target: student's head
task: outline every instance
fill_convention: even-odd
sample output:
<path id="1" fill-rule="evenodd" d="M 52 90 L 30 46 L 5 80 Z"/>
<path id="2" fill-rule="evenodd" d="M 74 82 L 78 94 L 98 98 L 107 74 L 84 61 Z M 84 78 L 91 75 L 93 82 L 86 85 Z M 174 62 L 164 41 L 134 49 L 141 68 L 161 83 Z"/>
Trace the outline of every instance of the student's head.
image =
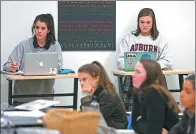
<path id="1" fill-rule="evenodd" d="M 55 34 L 54 22 L 53 18 L 51 14 L 41 14 L 37 16 L 36 17 L 33 23 L 32 28 L 32 34 L 33 34 L 35 39 L 38 40 L 44 41 L 50 44 L 50 43 L 54 43 L 56 41 Z"/>
<path id="2" fill-rule="evenodd" d="M 85 93 L 85 89 L 87 87 L 90 85 L 92 89 L 90 90 L 92 91 L 86 91 L 87 92 L 92 93 L 100 86 L 109 91 L 109 93 L 114 94 L 116 93 L 116 89 L 112 82 L 110 80 L 103 66 L 97 61 L 93 61 L 92 63 L 88 64 L 86 64 L 82 66 L 78 69 L 78 76 L 81 86 L 82 89 Z"/>
<path id="3" fill-rule="evenodd" d="M 154 41 L 158 36 L 159 32 L 157 29 L 156 23 L 156 19 L 154 11 L 150 8 L 144 8 L 139 12 L 137 20 L 137 28 L 135 34 L 137 37 L 141 32 L 141 34 L 146 36 L 147 35 L 151 35 Z"/>
<path id="4" fill-rule="evenodd" d="M 142 59 L 136 64 L 132 78 L 133 76 L 132 82 L 133 80 L 133 87 L 135 88 L 135 92 L 137 92 L 141 90 L 142 89 L 150 89 L 147 87 L 153 87 L 158 91 L 168 97 L 169 102 L 168 103 L 172 108 L 173 106 L 176 112 L 179 110 L 177 104 L 174 99 L 172 95 L 170 93 L 167 88 L 166 82 L 163 74 L 159 63 L 157 61 L 150 59 Z"/>
<path id="5" fill-rule="evenodd" d="M 133 86 L 136 88 L 140 88 L 148 86 L 154 84 L 159 84 L 166 88 L 167 88 L 161 68 L 158 62 L 150 59 L 141 59 L 136 65 L 134 70 L 133 77 Z"/>
<path id="6" fill-rule="evenodd" d="M 193 112 L 195 111 L 195 74 L 191 75 L 189 75 L 184 81 L 183 88 L 180 95 L 181 100 L 181 104 L 187 109 Z"/>

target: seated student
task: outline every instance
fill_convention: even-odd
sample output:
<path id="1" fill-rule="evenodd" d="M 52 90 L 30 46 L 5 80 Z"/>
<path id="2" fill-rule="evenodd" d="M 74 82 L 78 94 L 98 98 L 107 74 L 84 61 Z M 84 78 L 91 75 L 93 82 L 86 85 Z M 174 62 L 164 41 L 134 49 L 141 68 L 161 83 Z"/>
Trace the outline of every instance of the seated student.
<path id="1" fill-rule="evenodd" d="M 12 72 L 16 72 L 24 69 L 24 65 L 25 61 L 24 62 L 25 56 L 24 58 L 25 53 L 30 53 L 51 52 L 57 52 L 58 54 L 58 69 L 61 69 L 62 65 L 62 54 L 61 47 L 58 41 L 56 41 L 55 34 L 54 20 L 51 14 L 41 14 L 37 16 L 36 17 L 32 26 L 32 31 L 33 37 L 24 40 L 17 45 L 11 53 L 9 57 L 7 62 L 3 65 L 3 70 L 5 71 Z M 55 80 L 53 79 L 48 80 L 44 79 L 42 80 L 16 80 L 14 83 L 14 95 L 36 94 L 50 94 L 54 93 L 54 89 L 53 88 Z M 19 105 L 26 102 L 32 101 L 38 99 L 53 99 L 53 97 L 45 97 L 33 98 L 27 97 L 29 98 L 15 98 L 13 104 L 14 105 Z"/>
<path id="2" fill-rule="evenodd" d="M 108 76 L 104 68 L 98 61 L 95 61 L 90 64 L 86 64 L 82 66 L 78 69 L 78 76 L 83 92 L 85 92 L 93 95 L 96 96 L 98 102 L 100 107 L 100 110 L 108 126 L 119 129 L 126 129 L 127 125 L 127 120 L 126 111 L 124 106 L 116 91 L 115 87 L 108 77 Z M 90 104 L 92 100 L 90 99 L 85 99 L 90 97 L 88 96 L 81 98 L 81 106 L 90 106 Z"/>
<path id="3" fill-rule="evenodd" d="M 161 69 L 160 64 L 156 61 L 149 59 L 142 59 L 141 61 L 136 64 L 135 69 L 133 75 L 133 85 L 134 89 L 133 96 L 132 119 L 132 125 L 133 129 L 136 133 L 143 134 L 161 134 L 163 128 L 164 129 L 169 130 L 179 121 L 178 118 L 178 114 L 179 110 L 178 106 L 173 97 L 170 93 L 166 88 L 165 79 L 164 81 L 164 76 Z"/>
<path id="4" fill-rule="evenodd" d="M 169 132 L 169 134 L 195 134 L 196 130 L 195 129 L 195 74 L 194 74 L 187 77 L 184 82 L 183 89 L 181 92 L 180 99 L 181 97 L 181 103 L 182 105 L 185 109 L 183 116 L 179 123 L 174 126 Z"/>

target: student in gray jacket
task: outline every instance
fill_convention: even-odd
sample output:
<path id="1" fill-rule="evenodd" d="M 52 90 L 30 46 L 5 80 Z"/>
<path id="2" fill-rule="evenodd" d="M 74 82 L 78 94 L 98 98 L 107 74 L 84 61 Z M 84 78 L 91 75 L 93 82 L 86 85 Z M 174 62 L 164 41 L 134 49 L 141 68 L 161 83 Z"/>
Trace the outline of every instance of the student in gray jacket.
<path id="1" fill-rule="evenodd" d="M 24 40 L 17 45 L 11 53 L 9 57 L 7 62 L 3 65 L 3 71 L 16 72 L 24 69 L 24 58 L 25 60 L 24 54 L 27 53 L 31 53 L 52 52 L 57 52 L 58 54 L 58 68 L 59 70 L 62 66 L 62 53 L 60 44 L 56 41 L 55 34 L 54 22 L 53 18 L 51 14 L 41 14 L 37 16 L 36 17 L 32 26 L 32 31 L 33 37 Z M 44 79 L 45 80 L 24 80 L 26 81 L 20 80 L 16 80 L 14 83 L 14 95 L 37 94 L 49 94 L 54 93 L 54 89 L 53 88 L 55 80 L 53 79 L 48 80 Z M 39 98 L 31 97 L 33 98 L 27 97 L 29 98 L 15 98 L 13 104 L 13 105 L 17 105 L 38 99 Z M 53 99 L 53 97 L 42 97 L 42 99 Z"/>

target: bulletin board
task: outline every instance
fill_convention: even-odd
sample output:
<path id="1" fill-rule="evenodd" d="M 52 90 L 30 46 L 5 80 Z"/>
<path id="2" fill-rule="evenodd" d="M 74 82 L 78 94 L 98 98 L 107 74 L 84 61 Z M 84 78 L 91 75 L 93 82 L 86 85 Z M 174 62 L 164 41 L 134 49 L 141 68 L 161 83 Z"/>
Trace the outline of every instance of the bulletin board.
<path id="1" fill-rule="evenodd" d="M 114 1 L 58 1 L 58 40 L 61 46 L 63 52 L 64 51 L 99 51 L 99 50 L 103 51 L 116 50 L 116 2 Z"/>

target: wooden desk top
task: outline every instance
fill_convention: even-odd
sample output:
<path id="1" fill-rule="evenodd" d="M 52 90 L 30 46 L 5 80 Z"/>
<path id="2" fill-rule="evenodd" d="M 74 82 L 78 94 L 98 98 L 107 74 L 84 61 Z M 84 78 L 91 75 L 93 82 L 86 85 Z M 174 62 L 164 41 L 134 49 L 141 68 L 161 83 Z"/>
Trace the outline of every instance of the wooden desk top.
<path id="1" fill-rule="evenodd" d="M 52 75 L 48 76 L 30 76 L 16 75 L 6 75 L 6 78 L 9 80 L 29 80 L 32 79 L 30 80 L 35 79 L 58 79 L 73 78 L 77 78 L 79 77 L 75 74 L 68 74 L 62 75 L 56 74 L 58 75 L 54 75 L 50 76 Z"/>
<path id="2" fill-rule="evenodd" d="M 192 74 L 195 72 L 192 70 L 186 70 L 175 69 L 171 70 L 163 70 L 163 74 L 166 75 L 171 75 L 186 74 Z M 117 70 L 112 70 L 113 75 L 123 75 L 121 76 L 132 75 L 133 73 L 133 71 L 127 72 L 123 70 L 115 69 Z"/>

